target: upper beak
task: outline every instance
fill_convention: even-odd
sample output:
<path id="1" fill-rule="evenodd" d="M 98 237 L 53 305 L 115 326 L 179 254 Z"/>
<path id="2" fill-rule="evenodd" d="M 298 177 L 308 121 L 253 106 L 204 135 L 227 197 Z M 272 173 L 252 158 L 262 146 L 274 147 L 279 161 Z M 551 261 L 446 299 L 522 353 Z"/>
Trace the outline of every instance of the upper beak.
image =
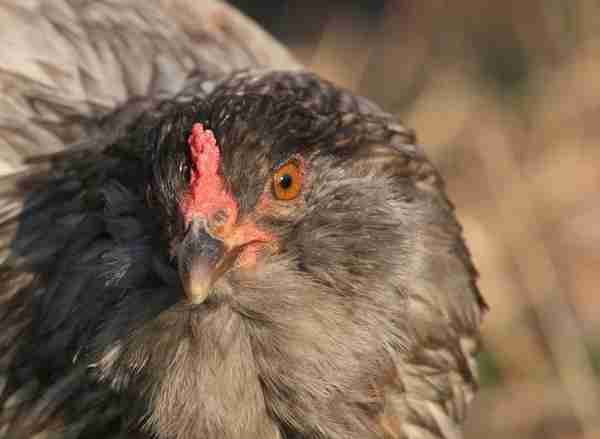
<path id="1" fill-rule="evenodd" d="M 177 261 L 179 274 L 185 294 L 192 303 L 198 304 L 203 302 L 208 296 L 215 281 L 233 265 L 237 256 L 236 252 L 226 252 L 225 245 L 223 241 L 210 235 L 207 231 L 203 220 L 193 219 L 190 224 L 184 238 L 177 248 Z"/>

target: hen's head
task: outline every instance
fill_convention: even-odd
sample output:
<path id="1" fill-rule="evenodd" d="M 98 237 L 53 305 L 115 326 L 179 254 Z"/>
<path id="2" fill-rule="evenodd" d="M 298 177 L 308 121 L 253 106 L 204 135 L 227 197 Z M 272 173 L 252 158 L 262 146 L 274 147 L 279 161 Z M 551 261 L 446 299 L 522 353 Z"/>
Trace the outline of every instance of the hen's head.
<path id="1" fill-rule="evenodd" d="M 483 304 L 475 286 L 473 270 L 457 224 L 437 174 L 414 142 L 414 136 L 373 105 L 309 74 L 291 73 L 240 74 L 220 84 L 205 98 L 175 105 L 147 137 L 148 204 L 160 220 L 163 242 L 161 250 L 173 263 L 174 285 L 132 292 L 123 300 L 97 340 L 97 367 L 103 380 L 143 401 L 138 408 L 147 428 L 163 438 L 238 437 L 318 437 L 333 438 L 412 437 L 420 428 L 448 436 L 464 415 L 464 406 L 473 386 L 469 340 L 476 337 Z"/>

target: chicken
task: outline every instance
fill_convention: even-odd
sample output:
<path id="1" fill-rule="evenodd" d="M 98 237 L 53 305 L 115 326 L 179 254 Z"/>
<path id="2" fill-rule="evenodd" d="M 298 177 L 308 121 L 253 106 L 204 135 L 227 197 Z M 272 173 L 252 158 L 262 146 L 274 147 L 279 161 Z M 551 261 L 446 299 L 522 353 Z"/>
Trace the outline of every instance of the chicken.
<path id="1" fill-rule="evenodd" d="M 18 115 L 27 132 L 50 137 L 58 147 L 28 161 L 25 170 L 0 180 L 0 251 L 3 256 L 0 297 L 0 433 L 7 437 L 210 439 L 215 438 L 345 439 L 362 438 L 461 438 L 461 424 L 476 387 L 475 355 L 481 318 L 487 308 L 476 286 L 476 274 L 439 174 L 424 155 L 413 134 L 375 104 L 302 70 L 276 43 L 228 7 L 207 1 L 195 11 L 205 12 L 219 5 L 259 46 L 232 37 L 237 31 L 220 33 L 205 20 L 192 37 L 162 3 L 126 2 L 60 2 L 70 13 L 56 19 L 68 28 L 76 17 L 99 17 L 93 9 L 114 7 L 112 26 L 129 22 L 124 31 L 140 38 L 127 44 L 148 44 L 161 30 L 150 26 L 137 33 L 138 27 L 160 18 L 172 33 L 162 34 L 174 50 L 198 52 L 191 66 L 165 75 L 186 76 L 173 90 L 137 83 L 112 102 L 97 106 L 94 100 L 103 93 L 101 88 L 82 101 L 65 96 L 64 113 L 57 112 L 57 90 L 37 114 Z M 179 58 L 138 54 L 135 63 L 162 71 Z M 93 45 L 98 51 L 119 34 L 102 33 Z M 12 148 L 18 159 L 25 149 L 35 152 L 35 141 L 24 148 Z M 289 60 L 284 71 L 268 59 Z M 259 56 L 261 43 L 273 58 Z M 191 25 L 197 20 L 187 15 L 181 21 Z"/>

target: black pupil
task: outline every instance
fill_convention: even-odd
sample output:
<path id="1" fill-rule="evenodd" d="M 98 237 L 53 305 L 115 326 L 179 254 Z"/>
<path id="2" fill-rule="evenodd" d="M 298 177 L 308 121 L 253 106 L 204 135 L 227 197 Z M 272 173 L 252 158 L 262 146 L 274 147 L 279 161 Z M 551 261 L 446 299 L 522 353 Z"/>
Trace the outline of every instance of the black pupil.
<path id="1" fill-rule="evenodd" d="M 293 179 L 289 174 L 285 174 L 280 177 L 280 179 L 279 183 L 281 188 L 285 190 L 289 189 L 292 185 Z"/>

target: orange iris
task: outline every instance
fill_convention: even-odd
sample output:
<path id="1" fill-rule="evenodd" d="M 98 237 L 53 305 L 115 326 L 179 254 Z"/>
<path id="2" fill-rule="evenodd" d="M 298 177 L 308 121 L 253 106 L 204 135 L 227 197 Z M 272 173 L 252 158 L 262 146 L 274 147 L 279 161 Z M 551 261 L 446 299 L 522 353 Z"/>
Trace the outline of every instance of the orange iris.
<path id="1" fill-rule="evenodd" d="M 299 164 L 294 161 L 290 161 L 279 168 L 273 176 L 273 191 L 276 198 L 285 201 L 291 200 L 297 197 L 301 191 L 302 185 L 303 174 Z"/>

